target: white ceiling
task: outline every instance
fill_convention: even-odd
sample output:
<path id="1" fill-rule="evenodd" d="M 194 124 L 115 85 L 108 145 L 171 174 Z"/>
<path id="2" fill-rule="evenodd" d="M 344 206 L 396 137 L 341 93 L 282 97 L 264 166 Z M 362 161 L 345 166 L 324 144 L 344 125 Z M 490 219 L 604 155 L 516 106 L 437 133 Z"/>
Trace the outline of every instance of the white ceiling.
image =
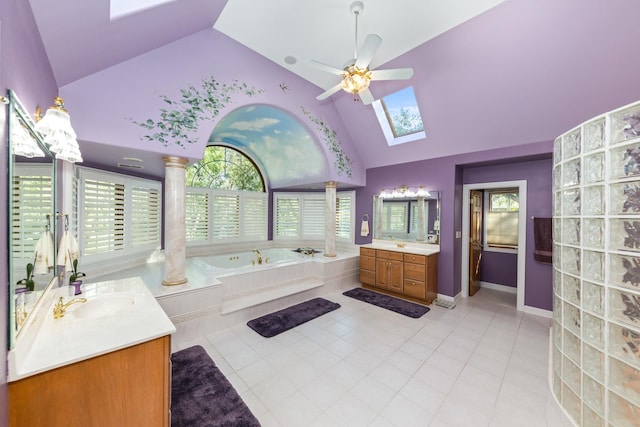
<path id="1" fill-rule="evenodd" d="M 355 17 L 350 10 L 351 0 L 274 0 L 266 1 L 244 0 L 229 0 L 216 22 L 214 28 L 323 89 L 327 89 L 335 85 L 339 78 L 310 65 L 312 59 L 340 69 L 355 56 Z M 364 10 L 358 21 L 358 48 L 368 33 L 378 34 L 383 41 L 371 64 L 371 68 L 376 68 L 456 26 L 499 4 L 505 0 L 393 0 L 364 0 Z M 297 62 L 291 66 L 285 60 L 286 56 L 296 58 Z M 398 66 L 410 67 L 409 63 Z"/>

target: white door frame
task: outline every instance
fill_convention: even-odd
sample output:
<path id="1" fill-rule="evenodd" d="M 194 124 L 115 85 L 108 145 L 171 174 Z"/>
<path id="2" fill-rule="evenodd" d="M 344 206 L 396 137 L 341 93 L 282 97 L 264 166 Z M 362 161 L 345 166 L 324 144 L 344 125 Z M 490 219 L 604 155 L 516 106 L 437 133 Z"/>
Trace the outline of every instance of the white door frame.
<path id="1" fill-rule="evenodd" d="M 463 185 L 462 226 L 462 253 L 461 296 L 464 298 L 469 297 L 469 253 L 470 233 L 469 229 L 470 215 L 470 211 L 469 207 L 471 190 L 480 190 L 517 187 L 519 190 L 519 209 L 517 265 L 517 310 L 524 311 L 526 251 L 527 197 L 527 180 L 518 180 L 516 181 L 511 181 L 480 183 L 467 184 Z"/>

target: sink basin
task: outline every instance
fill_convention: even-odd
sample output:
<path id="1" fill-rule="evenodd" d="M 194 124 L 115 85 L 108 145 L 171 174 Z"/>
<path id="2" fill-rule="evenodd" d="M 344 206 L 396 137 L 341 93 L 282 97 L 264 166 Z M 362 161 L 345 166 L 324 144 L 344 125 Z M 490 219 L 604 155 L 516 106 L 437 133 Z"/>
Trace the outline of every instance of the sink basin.
<path id="1" fill-rule="evenodd" d="M 83 319 L 95 319 L 108 317 L 116 315 L 121 312 L 129 310 L 133 308 L 135 304 L 135 297 L 131 294 L 124 293 L 120 294 L 103 295 L 95 299 L 90 300 L 85 303 L 78 304 L 71 312 L 74 316 Z"/>

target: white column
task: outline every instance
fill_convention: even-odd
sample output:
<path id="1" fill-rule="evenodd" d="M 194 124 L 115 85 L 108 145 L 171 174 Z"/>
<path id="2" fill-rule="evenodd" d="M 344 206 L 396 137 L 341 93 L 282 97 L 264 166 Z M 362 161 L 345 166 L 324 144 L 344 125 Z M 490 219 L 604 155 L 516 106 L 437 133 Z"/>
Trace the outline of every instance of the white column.
<path id="1" fill-rule="evenodd" d="M 166 156 L 162 158 L 165 163 L 165 189 L 164 194 L 165 212 L 164 239 L 165 257 L 163 285 L 168 286 L 185 284 L 189 280 L 185 277 L 186 253 L 185 236 L 186 232 L 185 219 L 185 184 L 186 178 L 185 169 L 188 159 L 172 156 Z"/>
<path id="2" fill-rule="evenodd" d="M 336 189 L 337 183 L 334 181 L 329 181 L 325 183 L 325 245 L 324 256 L 329 257 L 336 257 Z"/>
<path id="3" fill-rule="evenodd" d="M 383 238 L 382 233 L 382 223 L 383 203 L 383 199 L 379 196 L 374 196 L 374 219 L 373 217 L 374 225 L 374 230 L 373 239 L 379 239 Z"/>
<path id="4" fill-rule="evenodd" d="M 423 196 L 419 196 L 417 200 L 418 206 L 418 217 L 417 226 L 418 230 L 417 237 L 417 241 L 424 241 L 426 237 L 426 233 L 425 232 L 426 228 L 425 223 L 425 199 Z"/>

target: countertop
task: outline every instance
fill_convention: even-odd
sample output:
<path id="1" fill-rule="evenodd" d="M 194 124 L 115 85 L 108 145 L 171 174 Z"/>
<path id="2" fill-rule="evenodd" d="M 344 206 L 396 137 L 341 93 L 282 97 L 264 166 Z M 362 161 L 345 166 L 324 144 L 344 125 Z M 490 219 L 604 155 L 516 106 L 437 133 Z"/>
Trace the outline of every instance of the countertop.
<path id="1" fill-rule="evenodd" d="M 415 243 L 399 242 L 405 246 L 401 247 L 397 247 L 397 242 L 391 241 L 374 241 L 373 243 L 361 245 L 361 247 L 368 248 L 392 251 L 415 254 L 429 256 L 440 252 L 440 246 L 435 244 L 427 244 Z"/>
<path id="2" fill-rule="evenodd" d="M 113 280 L 83 285 L 86 287 L 81 295 L 69 296 L 68 286 L 50 288 L 39 307 L 34 320 L 21 331 L 14 348 L 9 353 L 9 381 L 15 381 L 33 375 L 125 348 L 171 334 L 177 330 L 140 277 Z M 53 307 L 61 296 L 65 304 L 75 298 L 86 298 L 88 302 L 97 301 L 103 298 L 131 298 L 131 303 L 111 313 L 98 317 L 92 318 L 99 310 L 90 311 L 87 318 L 87 309 L 80 310 L 84 303 L 76 303 L 68 307 L 64 317 L 55 320 L 53 316 Z M 78 317 L 83 310 L 85 317 Z"/>

